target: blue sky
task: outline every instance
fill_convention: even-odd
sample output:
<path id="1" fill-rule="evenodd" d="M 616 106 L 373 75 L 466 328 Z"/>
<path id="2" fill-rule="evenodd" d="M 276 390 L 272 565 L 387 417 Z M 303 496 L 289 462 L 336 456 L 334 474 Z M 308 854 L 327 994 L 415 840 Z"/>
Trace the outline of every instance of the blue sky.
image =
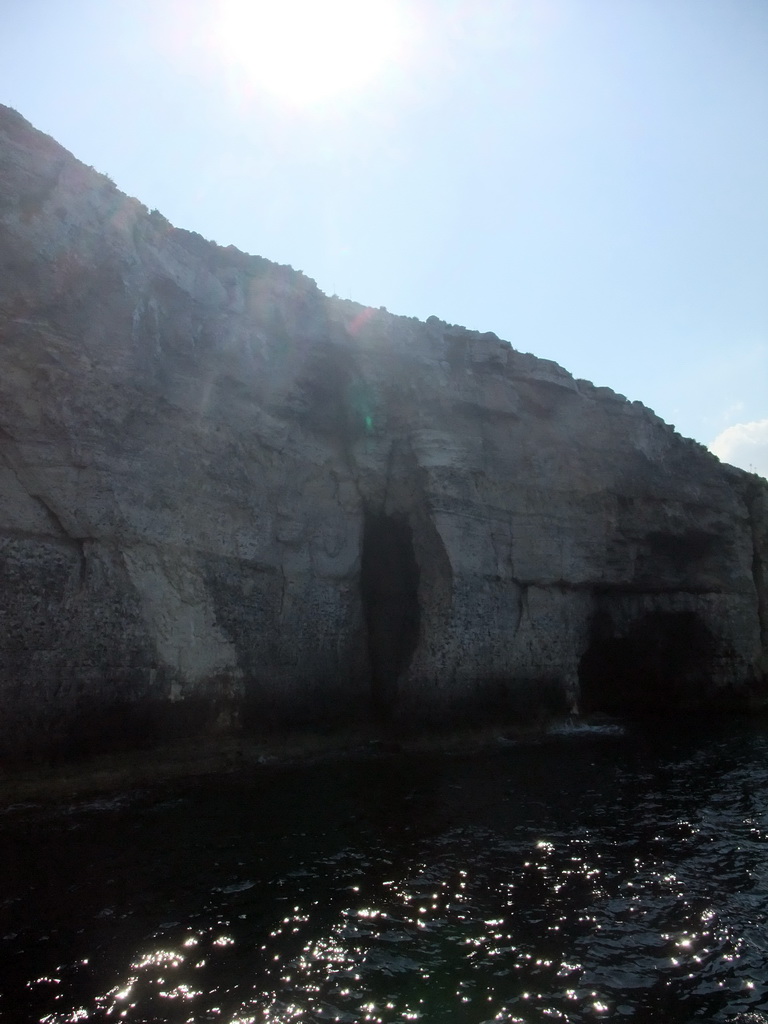
<path id="1" fill-rule="evenodd" d="M 557 361 L 575 374 L 644 402 L 683 433 L 709 444 L 730 427 L 716 448 L 721 456 L 768 475 L 768 3 L 763 0 L 361 0 L 328 0 L 306 37 L 300 28 L 318 8 L 304 0 L 282 0 L 281 7 L 258 0 L 131 0 L 5 0 L 0 17 L 0 99 L 173 223 L 305 271 L 325 291 L 405 315 L 430 316 L 499 334 L 518 348 Z M 294 6 L 288 37 L 270 12 Z"/>

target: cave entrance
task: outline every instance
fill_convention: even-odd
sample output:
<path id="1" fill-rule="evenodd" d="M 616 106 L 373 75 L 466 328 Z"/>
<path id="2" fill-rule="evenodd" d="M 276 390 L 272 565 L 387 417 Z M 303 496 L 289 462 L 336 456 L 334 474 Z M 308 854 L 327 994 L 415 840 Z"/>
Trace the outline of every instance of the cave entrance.
<path id="1" fill-rule="evenodd" d="M 693 612 L 665 612 L 655 611 L 640 618 L 623 638 L 614 636 L 609 618 L 605 614 L 596 620 L 591 643 L 581 660 L 579 671 L 581 709 L 585 712 L 604 712 L 610 714 L 655 712 L 670 708 L 691 707 L 705 703 L 711 688 L 712 666 L 716 645 L 714 637 L 699 616 Z"/>
<path id="2" fill-rule="evenodd" d="M 387 720 L 393 712 L 399 678 L 408 666 L 418 643 L 420 624 L 420 609 L 418 597 L 419 571 L 415 556 L 411 528 L 406 522 L 383 514 L 370 512 L 365 514 L 361 562 L 361 583 L 362 601 L 367 631 L 368 651 L 371 673 L 371 696 L 373 712 L 377 718 Z"/>

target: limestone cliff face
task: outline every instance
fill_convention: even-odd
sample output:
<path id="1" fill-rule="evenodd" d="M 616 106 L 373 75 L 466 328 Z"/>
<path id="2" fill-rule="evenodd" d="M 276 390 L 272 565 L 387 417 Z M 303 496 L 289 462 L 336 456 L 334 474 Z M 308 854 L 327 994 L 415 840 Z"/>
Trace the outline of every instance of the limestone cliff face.
<path id="1" fill-rule="evenodd" d="M 679 436 L 647 409 L 502 342 L 431 318 L 425 323 L 325 297 L 304 275 L 170 226 L 6 108 L 0 108 L 0 746 L 8 754 L 102 747 L 205 730 L 325 724 L 376 714 L 400 724 L 531 715 L 539 708 L 670 708 L 755 702 L 766 692 L 768 489 L 763 480 L 721 464 L 702 447 Z"/>

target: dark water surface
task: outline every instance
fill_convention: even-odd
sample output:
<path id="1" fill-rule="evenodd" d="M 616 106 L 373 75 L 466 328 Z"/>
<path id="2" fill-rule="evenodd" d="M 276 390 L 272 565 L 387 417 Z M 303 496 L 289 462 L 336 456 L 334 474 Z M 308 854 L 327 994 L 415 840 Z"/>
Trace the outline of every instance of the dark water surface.
<path id="1" fill-rule="evenodd" d="M 622 1020 L 644 1022 L 768 1022 L 768 731 L 742 723 L 681 734 L 654 726 L 574 732 L 469 755 L 404 755 L 256 769 L 56 808 L 27 805 L 0 814 L 0 1020 L 14 1022 L 132 1021 L 137 1022 L 425 1022 L 429 1024 Z"/>

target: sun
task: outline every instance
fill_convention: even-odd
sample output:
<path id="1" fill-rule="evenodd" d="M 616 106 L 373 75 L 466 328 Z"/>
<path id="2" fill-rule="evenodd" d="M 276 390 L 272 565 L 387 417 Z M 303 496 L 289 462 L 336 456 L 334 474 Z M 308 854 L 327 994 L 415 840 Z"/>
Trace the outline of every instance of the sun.
<path id="1" fill-rule="evenodd" d="M 250 86 L 265 90 L 294 105 L 311 106 L 354 94 L 398 60 L 406 37 L 406 21 L 402 3 L 397 0 L 221 0 L 214 29 L 215 43 L 225 61 Z"/>

